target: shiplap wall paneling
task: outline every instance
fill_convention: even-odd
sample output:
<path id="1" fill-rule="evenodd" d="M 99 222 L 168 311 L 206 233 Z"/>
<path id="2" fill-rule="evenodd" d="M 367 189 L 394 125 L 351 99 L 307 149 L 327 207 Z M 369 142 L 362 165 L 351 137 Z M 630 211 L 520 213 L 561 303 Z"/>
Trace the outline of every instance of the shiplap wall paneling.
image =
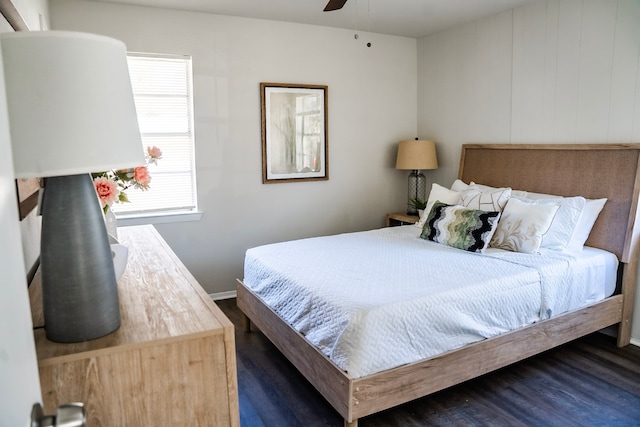
<path id="1" fill-rule="evenodd" d="M 513 35 L 512 142 L 537 142 L 560 143 L 587 142 L 634 142 L 634 125 L 637 121 L 638 50 L 640 26 L 640 3 L 636 0 L 594 0 L 585 2 L 578 0 L 551 0 L 544 2 L 536 2 L 514 10 Z"/>
<path id="2" fill-rule="evenodd" d="M 543 141 L 544 111 L 550 109 L 546 88 L 548 84 L 545 70 L 547 66 L 547 47 L 546 2 L 537 2 L 528 6 L 514 10 L 513 23 L 513 58 L 512 71 L 513 75 L 512 96 L 512 142 L 521 142 L 529 140 Z"/>
<path id="3" fill-rule="evenodd" d="M 576 135 L 577 141 L 584 142 L 608 141 L 608 125 L 611 107 L 610 105 L 613 63 L 614 41 L 616 30 L 616 11 L 618 2 L 609 0 L 583 2 L 582 18 L 583 17 L 580 48 L 580 65 L 578 103 L 576 126 Z"/>
<path id="4" fill-rule="evenodd" d="M 640 142 L 640 0 L 619 0 L 616 15 L 616 25 L 613 52 L 610 106 L 607 141 L 612 142 Z"/>
<path id="5" fill-rule="evenodd" d="M 429 178 L 438 183 L 442 177 L 457 173 L 454 169 L 456 165 L 455 159 L 459 156 L 449 142 L 457 139 L 458 127 L 458 119 L 455 113 L 458 109 L 458 103 L 455 95 L 456 91 L 455 87 L 457 79 L 452 70 L 456 69 L 457 48 L 457 34 L 453 32 L 442 32 L 429 38 L 419 40 L 419 49 L 423 52 L 420 56 L 419 85 L 422 91 L 418 106 L 418 124 L 418 136 L 422 138 L 430 138 L 436 142 L 439 165 L 439 169 L 429 173 Z"/>
<path id="6" fill-rule="evenodd" d="M 577 0 L 560 2 L 558 13 L 558 26 L 556 75 L 554 88 L 555 92 L 555 103 L 553 131 L 553 142 L 568 143 L 576 141 L 576 117 L 579 86 L 578 78 L 580 66 L 580 51 L 577 47 L 579 46 L 582 27 L 582 23 L 580 7 L 583 1 Z"/>
<path id="7" fill-rule="evenodd" d="M 437 143 L 440 168 L 431 173 L 437 178 L 437 182 L 446 183 L 457 175 L 461 143 L 469 142 L 510 142 L 512 44 L 511 39 L 512 23 L 510 11 L 419 40 L 419 77 L 418 132 L 421 137 L 434 139 Z"/>

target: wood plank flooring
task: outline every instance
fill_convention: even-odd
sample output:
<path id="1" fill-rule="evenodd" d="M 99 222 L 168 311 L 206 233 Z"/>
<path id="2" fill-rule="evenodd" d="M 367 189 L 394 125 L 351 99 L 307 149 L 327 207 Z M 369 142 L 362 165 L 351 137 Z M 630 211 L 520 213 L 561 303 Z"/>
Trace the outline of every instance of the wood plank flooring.
<path id="1" fill-rule="evenodd" d="M 467 426 L 640 426 L 640 348 L 630 345 L 622 349 L 616 348 L 614 339 L 603 334 L 597 333 L 479 378 L 403 405 L 360 419 L 359 427 Z M 241 427 L 290 427 L 343 426 L 343 420 L 325 400 L 254 326 L 251 333 L 243 333 L 241 315 L 234 298 L 216 302 L 236 327 L 236 339 Z"/>

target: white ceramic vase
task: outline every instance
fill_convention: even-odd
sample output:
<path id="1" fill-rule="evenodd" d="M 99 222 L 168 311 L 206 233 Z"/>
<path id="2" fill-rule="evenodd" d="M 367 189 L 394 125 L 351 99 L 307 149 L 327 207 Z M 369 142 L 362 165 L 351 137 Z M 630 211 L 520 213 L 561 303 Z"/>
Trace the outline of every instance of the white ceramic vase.
<path id="1" fill-rule="evenodd" d="M 113 240 L 117 241 L 118 236 L 117 233 L 117 220 L 115 215 L 111 209 L 107 209 L 104 215 L 104 217 L 107 233 L 109 236 L 110 243 L 114 243 Z"/>

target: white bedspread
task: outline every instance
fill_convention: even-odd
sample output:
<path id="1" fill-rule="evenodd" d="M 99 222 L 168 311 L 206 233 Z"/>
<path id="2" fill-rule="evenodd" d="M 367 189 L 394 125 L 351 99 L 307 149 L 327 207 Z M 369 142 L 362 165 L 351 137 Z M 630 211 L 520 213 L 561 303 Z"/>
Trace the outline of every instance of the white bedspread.
<path id="1" fill-rule="evenodd" d="M 557 252 L 530 255 L 490 249 L 484 254 L 471 253 L 420 239 L 418 230 L 412 225 L 265 245 L 247 250 L 245 260 L 244 283 L 277 313 L 351 376 L 356 378 L 422 359 L 518 328 L 604 298 L 604 288 L 601 282 L 607 252 L 581 258 Z"/>

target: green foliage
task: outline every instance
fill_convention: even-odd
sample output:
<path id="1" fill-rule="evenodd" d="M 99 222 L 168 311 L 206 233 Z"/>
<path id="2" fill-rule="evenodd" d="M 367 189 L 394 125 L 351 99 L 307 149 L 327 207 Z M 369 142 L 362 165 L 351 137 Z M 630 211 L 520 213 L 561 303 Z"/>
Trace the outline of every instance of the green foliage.
<path id="1" fill-rule="evenodd" d="M 424 210 L 426 207 L 427 203 L 421 199 L 419 198 L 414 198 L 410 199 L 408 204 L 416 209 L 420 210 Z"/>

